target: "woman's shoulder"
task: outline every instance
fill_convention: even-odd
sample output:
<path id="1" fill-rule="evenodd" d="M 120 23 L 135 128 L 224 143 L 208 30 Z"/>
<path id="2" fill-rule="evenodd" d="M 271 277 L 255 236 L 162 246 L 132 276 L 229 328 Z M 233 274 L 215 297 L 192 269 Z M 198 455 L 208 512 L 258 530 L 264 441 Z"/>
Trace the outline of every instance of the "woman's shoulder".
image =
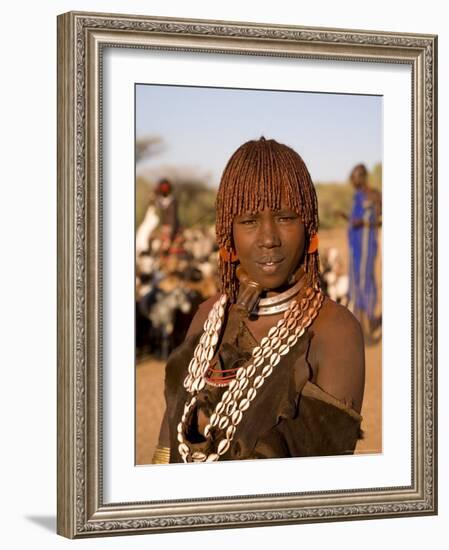
<path id="1" fill-rule="evenodd" d="M 353 314 L 346 307 L 339 304 L 326 297 L 319 314 L 311 328 L 314 334 L 311 344 L 311 359 L 313 364 L 314 376 L 319 386 L 330 394 L 347 403 L 353 403 L 356 410 L 360 411 L 361 402 L 363 394 L 364 380 L 364 345 L 363 334 L 360 324 Z"/>
<path id="2" fill-rule="evenodd" d="M 358 338 L 362 338 L 363 345 L 363 336 L 360 324 L 356 318 L 348 308 L 334 301 L 326 296 L 321 309 L 313 325 L 313 330 L 316 335 L 328 339 L 336 335 L 340 338 L 345 336 L 349 337 L 354 336 Z"/>
<path id="3" fill-rule="evenodd" d="M 176 392 L 178 387 L 182 382 L 186 373 L 187 366 L 191 359 L 196 345 L 199 339 L 199 334 L 203 332 L 203 327 L 208 315 L 214 304 L 220 295 L 217 294 L 200 303 L 193 317 L 183 342 L 172 351 L 167 361 L 165 371 L 166 391 Z"/>
<path id="4" fill-rule="evenodd" d="M 354 362 L 348 360 L 352 357 L 359 357 L 364 354 L 364 341 L 362 328 L 358 320 L 348 308 L 342 305 L 337 303 L 326 296 L 321 309 L 316 319 L 311 328 L 314 334 L 313 343 L 314 351 L 316 355 L 317 363 L 323 363 L 322 359 L 325 357 L 345 357 L 350 364 Z M 360 364 L 356 360 L 355 365 Z"/>
<path id="5" fill-rule="evenodd" d="M 220 296 L 221 294 L 217 293 L 201 303 L 200 304 L 191 322 L 187 333 L 187 337 L 197 333 L 203 330 L 203 326 L 211 309 Z"/>

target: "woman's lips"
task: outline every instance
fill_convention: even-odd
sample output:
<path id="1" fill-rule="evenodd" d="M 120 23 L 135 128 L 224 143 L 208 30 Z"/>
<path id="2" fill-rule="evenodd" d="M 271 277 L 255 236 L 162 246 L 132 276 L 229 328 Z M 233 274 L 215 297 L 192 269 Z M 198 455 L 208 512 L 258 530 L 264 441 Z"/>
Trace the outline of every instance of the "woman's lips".
<path id="1" fill-rule="evenodd" d="M 280 267 L 280 265 L 284 260 L 284 258 L 279 258 L 277 259 L 268 259 L 260 261 L 256 261 L 257 266 L 261 269 L 264 273 L 269 274 L 275 273 Z"/>

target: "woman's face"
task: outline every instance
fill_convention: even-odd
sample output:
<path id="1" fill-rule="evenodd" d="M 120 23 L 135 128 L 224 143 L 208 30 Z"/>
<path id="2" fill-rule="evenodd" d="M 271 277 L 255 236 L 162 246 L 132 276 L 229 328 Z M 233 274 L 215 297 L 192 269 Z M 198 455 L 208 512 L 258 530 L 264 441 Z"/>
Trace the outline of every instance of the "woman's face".
<path id="1" fill-rule="evenodd" d="M 235 249 L 240 263 L 250 278 L 268 290 L 277 290 L 287 283 L 290 276 L 295 272 L 303 258 L 306 238 L 304 225 L 297 214 L 281 203 L 281 208 L 277 211 L 265 209 L 254 214 L 246 213 L 236 217 L 233 222 L 233 237 Z"/>

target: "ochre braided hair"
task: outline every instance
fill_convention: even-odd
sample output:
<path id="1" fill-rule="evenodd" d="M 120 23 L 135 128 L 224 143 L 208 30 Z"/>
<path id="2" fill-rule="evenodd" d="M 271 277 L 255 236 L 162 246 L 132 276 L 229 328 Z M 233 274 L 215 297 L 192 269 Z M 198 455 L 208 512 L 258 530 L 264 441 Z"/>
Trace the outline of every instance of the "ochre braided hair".
<path id="1" fill-rule="evenodd" d="M 298 214 L 306 229 L 306 244 L 303 265 L 315 286 L 319 286 L 319 260 L 318 251 L 307 253 L 310 241 L 318 230 L 318 207 L 316 193 L 310 175 L 302 158 L 291 148 L 274 140 L 262 137 L 258 140 L 251 140 L 240 146 L 230 158 L 223 172 L 216 199 L 216 234 L 218 247 L 225 249 L 229 254 L 219 258 L 219 268 L 221 291 L 227 294 L 231 302 L 235 302 L 239 284 L 236 275 L 236 263 L 231 260 L 231 252 L 234 248 L 232 236 L 233 222 L 235 217 L 247 212 L 255 213 L 264 209 L 280 210 L 282 199 L 286 206 Z"/>

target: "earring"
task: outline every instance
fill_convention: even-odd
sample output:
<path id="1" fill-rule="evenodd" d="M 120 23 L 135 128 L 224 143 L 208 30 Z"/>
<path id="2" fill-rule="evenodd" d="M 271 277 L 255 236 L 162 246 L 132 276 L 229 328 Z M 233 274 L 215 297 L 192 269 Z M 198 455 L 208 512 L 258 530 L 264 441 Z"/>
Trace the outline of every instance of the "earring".
<path id="1" fill-rule="evenodd" d="M 236 252 L 232 249 L 229 251 L 225 248 L 220 246 L 219 253 L 220 256 L 223 261 L 228 262 L 235 263 L 238 259 Z"/>
<path id="2" fill-rule="evenodd" d="M 315 233 L 312 237 L 309 244 L 308 253 L 311 254 L 317 251 L 318 249 L 319 240 L 318 233 Z"/>

